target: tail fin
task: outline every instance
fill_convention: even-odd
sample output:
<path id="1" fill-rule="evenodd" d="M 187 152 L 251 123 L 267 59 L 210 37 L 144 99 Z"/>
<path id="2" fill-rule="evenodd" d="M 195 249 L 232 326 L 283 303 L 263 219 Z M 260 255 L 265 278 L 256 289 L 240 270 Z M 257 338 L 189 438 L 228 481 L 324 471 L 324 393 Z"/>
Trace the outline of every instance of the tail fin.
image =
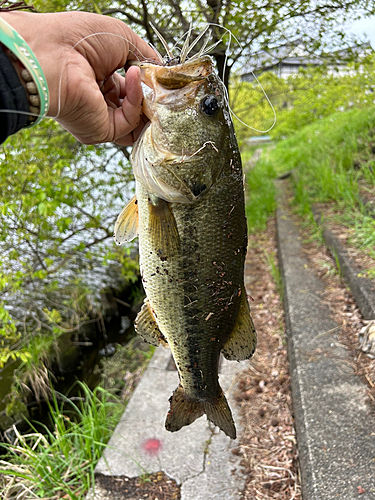
<path id="1" fill-rule="evenodd" d="M 236 428 L 233 419 L 231 411 L 226 398 L 222 391 L 218 399 L 213 402 L 208 401 L 204 403 L 204 410 L 207 415 L 208 419 L 216 425 L 228 436 L 233 439 L 236 439 Z"/>
<path id="2" fill-rule="evenodd" d="M 167 430 L 172 432 L 180 430 L 183 426 L 187 426 L 206 413 L 209 420 L 219 427 L 227 435 L 233 439 L 236 439 L 236 429 L 228 403 L 223 392 L 221 392 L 220 396 L 214 400 L 210 401 L 203 401 L 195 400 L 189 397 L 180 385 L 174 392 L 170 400 L 170 409 L 167 415 L 165 426 Z"/>

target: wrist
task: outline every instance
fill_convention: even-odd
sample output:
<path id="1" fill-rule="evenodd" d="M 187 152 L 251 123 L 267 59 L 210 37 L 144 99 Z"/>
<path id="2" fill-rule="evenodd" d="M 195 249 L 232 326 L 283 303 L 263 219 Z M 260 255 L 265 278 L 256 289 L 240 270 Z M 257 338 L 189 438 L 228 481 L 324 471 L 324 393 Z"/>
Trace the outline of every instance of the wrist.
<path id="1" fill-rule="evenodd" d="M 10 14 L 0 14 L 0 41 L 6 48 L 6 53 L 11 61 L 16 70 L 21 82 L 28 93 L 31 109 L 30 107 L 31 118 L 34 114 L 35 120 L 31 119 L 29 124 L 34 123 L 38 123 L 47 113 L 49 105 L 49 93 L 46 79 L 39 63 L 31 49 L 19 33 L 9 24 L 5 18 L 10 15 L 15 15 L 16 13 Z"/>
<path id="2" fill-rule="evenodd" d="M 24 87 L 29 105 L 30 114 L 27 121 L 26 126 L 30 126 L 34 124 L 41 115 L 40 104 L 40 99 L 38 90 L 36 85 L 29 71 L 24 67 L 15 54 L 2 44 L 1 45 L 3 51 L 13 66 L 17 74 L 21 84 Z"/>

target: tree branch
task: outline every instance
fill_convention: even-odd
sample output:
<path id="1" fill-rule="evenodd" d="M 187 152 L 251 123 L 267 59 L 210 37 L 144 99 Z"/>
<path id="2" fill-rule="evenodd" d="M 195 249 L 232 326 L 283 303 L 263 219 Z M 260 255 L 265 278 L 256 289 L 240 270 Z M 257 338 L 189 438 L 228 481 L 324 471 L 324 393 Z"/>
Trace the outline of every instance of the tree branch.
<path id="1" fill-rule="evenodd" d="M 138 18 L 134 16 L 127 11 L 124 10 L 120 8 L 113 8 L 111 9 L 106 9 L 102 11 L 103 16 L 104 15 L 111 15 L 117 13 L 124 15 L 128 20 L 138 25 L 142 26 L 146 28 L 144 21 L 142 18 Z M 141 14 L 136 11 L 140 16 Z"/>

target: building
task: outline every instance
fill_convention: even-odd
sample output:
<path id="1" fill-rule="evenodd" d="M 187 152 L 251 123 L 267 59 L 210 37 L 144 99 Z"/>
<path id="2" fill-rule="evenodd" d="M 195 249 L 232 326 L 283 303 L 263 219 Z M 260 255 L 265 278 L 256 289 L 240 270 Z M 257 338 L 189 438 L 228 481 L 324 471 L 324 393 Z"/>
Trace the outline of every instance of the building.
<path id="1" fill-rule="evenodd" d="M 373 52 L 370 42 L 361 45 L 321 55 L 311 54 L 301 38 L 292 42 L 273 48 L 255 53 L 241 71 L 241 80 L 250 82 L 254 80 L 254 74 L 258 76 L 262 73 L 269 71 L 274 72 L 279 78 L 287 78 L 291 75 L 296 74 L 302 68 L 322 66 L 324 64 L 328 64 L 328 71 L 334 71 L 340 74 L 347 73 L 346 64 L 354 55 L 361 58 Z"/>

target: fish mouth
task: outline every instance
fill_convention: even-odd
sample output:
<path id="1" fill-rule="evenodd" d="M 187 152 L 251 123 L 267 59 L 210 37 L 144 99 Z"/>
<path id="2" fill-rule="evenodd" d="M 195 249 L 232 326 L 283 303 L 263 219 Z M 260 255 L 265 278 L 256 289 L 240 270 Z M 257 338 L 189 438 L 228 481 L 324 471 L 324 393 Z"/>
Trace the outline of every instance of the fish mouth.
<path id="1" fill-rule="evenodd" d="M 157 62 L 139 61 L 129 61 L 129 66 L 138 66 L 141 70 L 141 79 L 144 84 L 151 88 L 155 89 L 157 85 L 162 87 L 165 90 L 176 90 L 181 89 L 190 84 L 198 84 L 214 72 L 214 66 L 212 58 L 206 55 L 196 59 L 182 63 L 167 66 Z"/>
<path id="2" fill-rule="evenodd" d="M 144 97 L 143 101 L 142 110 L 144 114 L 151 122 L 158 121 L 158 116 L 157 106 L 161 104 L 176 110 L 180 109 L 183 105 L 187 107 L 194 106 L 194 102 L 200 89 L 211 79 L 215 72 L 213 59 L 210 56 L 206 55 L 182 63 L 171 65 L 163 65 L 159 62 L 147 61 L 130 61 L 130 65 L 135 66 L 140 68 L 140 74 L 142 89 Z M 184 151 L 185 157 L 197 153 Z"/>

